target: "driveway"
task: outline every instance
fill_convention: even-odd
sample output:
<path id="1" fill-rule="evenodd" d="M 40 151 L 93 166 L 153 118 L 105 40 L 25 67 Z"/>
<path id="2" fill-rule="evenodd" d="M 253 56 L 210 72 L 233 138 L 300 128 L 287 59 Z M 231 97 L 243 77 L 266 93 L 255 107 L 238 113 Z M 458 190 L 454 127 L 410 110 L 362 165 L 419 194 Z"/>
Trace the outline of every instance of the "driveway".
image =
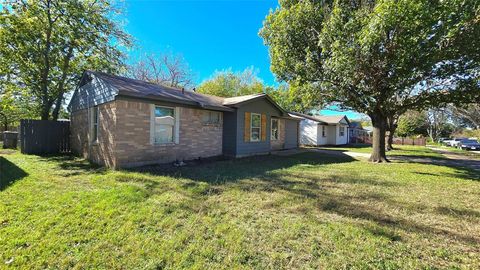
<path id="1" fill-rule="evenodd" d="M 468 167 L 480 171 L 480 154 L 479 157 L 473 156 L 466 156 L 459 153 L 452 152 L 444 149 L 433 147 L 428 147 L 432 150 L 443 155 L 449 162 L 450 163 L 455 166 L 459 166 Z"/>

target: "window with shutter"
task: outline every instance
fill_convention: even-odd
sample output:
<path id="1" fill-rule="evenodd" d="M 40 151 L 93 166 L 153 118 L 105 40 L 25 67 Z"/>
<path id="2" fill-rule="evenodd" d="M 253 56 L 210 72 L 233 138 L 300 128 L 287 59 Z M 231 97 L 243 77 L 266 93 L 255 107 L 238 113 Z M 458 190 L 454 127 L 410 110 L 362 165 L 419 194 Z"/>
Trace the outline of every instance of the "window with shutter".
<path id="1" fill-rule="evenodd" d="M 260 114 L 255 113 L 251 113 L 251 121 L 250 126 L 251 124 L 250 133 L 250 141 L 256 142 L 260 141 L 261 137 L 262 122 L 262 118 Z"/>
<path id="2" fill-rule="evenodd" d="M 262 114 L 261 117 L 261 141 L 266 141 L 267 127 L 267 119 L 265 114 Z"/>
<path id="3" fill-rule="evenodd" d="M 244 127 L 244 140 L 245 142 L 249 142 L 250 140 L 250 128 L 251 116 L 249 112 L 245 112 Z"/>

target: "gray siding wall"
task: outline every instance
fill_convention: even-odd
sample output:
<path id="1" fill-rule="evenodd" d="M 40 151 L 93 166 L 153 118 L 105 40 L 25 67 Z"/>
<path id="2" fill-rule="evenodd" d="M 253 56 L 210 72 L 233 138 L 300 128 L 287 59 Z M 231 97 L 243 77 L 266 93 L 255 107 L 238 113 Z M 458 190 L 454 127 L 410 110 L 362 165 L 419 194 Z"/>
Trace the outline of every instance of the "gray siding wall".
<path id="1" fill-rule="evenodd" d="M 242 156 L 255 154 L 260 153 L 266 153 L 270 152 L 270 148 L 271 116 L 281 116 L 281 112 L 268 101 L 265 99 L 259 99 L 246 104 L 237 109 L 236 127 L 237 125 L 236 141 L 237 149 L 236 156 Z M 254 142 L 244 142 L 244 124 L 245 112 L 257 113 L 262 114 L 266 114 L 267 118 L 266 137 L 266 141 Z"/>
<path id="2" fill-rule="evenodd" d="M 285 122 L 286 126 L 285 127 L 285 149 L 297 148 L 298 146 L 298 134 L 299 134 L 298 130 L 299 122 L 294 120 L 290 120 L 286 119 Z"/>
<path id="3" fill-rule="evenodd" d="M 235 156 L 236 154 L 237 126 L 237 112 L 224 112 L 223 115 L 223 154 L 227 156 Z"/>
<path id="4" fill-rule="evenodd" d="M 84 109 L 94 106 L 109 102 L 115 100 L 115 96 L 118 94 L 118 90 L 108 85 L 99 78 L 94 77 L 91 81 L 82 86 L 78 88 L 73 97 L 69 105 L 71 112 L 73 112 Z"/>

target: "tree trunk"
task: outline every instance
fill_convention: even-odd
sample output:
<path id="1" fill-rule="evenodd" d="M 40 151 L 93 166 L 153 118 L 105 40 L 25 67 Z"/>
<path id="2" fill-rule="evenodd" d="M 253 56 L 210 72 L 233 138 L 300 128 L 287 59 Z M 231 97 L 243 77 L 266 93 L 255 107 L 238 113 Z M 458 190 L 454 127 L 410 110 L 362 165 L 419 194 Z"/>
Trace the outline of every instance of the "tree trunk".
<path id="1" fill-rule="evenodd" d="M 386 124 L 387 118 L 383 115 L 378 113 L 376 114 L 370 115 L 372 122 L 373 128 L 372 149 L 372 153 L 368 161 L 379 163 L 384 162 L 389 162 L 386 157 L 385 142 L 386 128 Z"/>
<path id="2" fill-rule="evenodd" d="M 52 116 L 52 120 L 57 121 L 58 119 L 59 113 L 62 105 L 63 97 L 63 92 L 57 99 L 55 103 L 55 108 L 53 109 Z"/>
<path id="3" fill-rule="evenodd" d="M 64 62 L 62 68 L 62 76 L 60 81 L 58 85 L 58 94 L 57 98 L 55 102 L 55 107 L 53 110 L 52 114 L 52 118 L 54 121 L 58 120 L 59 113 L 61 108 L 64 96 L 65 90 L 64 88 L 67 77 L 68 74 L 70 61 L 73 56 L 73 54 L 75 44 L 74 41 L 70 42 L 68 51 L 64 58 Z"/>
<path id="4" fill-rule="evenodd" d="M 387 117 L 387 128 L 386 128 L 388 132 L 387 141 L 387 148 L 386 146 L 387 151 L 395 150 L 394 149 L 393 144 L 393 140 L 394 136 L 397 126 L 397 118 L 396 118 L 393 116 L 389 117 Z"/>
<path id="5" fill-rule="evenodd" d="M 391 151 L 396 149 L 393 146 L 394 131 L 390 130 L 389 133 L 388 137 L 387 138 L 387 151 Z"/>
<path id="6" fill-rule="evenodd" d="M 3 130 L 6 131 L 8 130 L 8 120 L 6 114 L 2 113 L 0 113 L 0 117 L 1 115 L 4 119 L 4 121 L 2 121 L 3 125 Z"/>
<path id="7" fill-rule="evenodd" d="M 41 113 L 41 120 L 48 120 L 50 115 L 50 106 L 47 104 L 42 104 Z"/>
<path id="8" fill-rule="evenodd" d="M 50 10 L 51 0 L 46 2 L 47 5 L 46 10 L 48 22 L 48 26 L 46 28 L 46 33 L 45 48 L 43 52 L 44 62 L 44 66 L 42 71 L 40 83 L 41 97 L 42 102 L 41 107 L 41 120 L 48 120 L 50 114 L 50 110 L 53 103 L 49 101 L 49 73 L 51 68 L 50 63 L 50 53 L 52 44 L 51 39 L 53 28 L 54 21 L 51 16 L 51 8 Z"/>

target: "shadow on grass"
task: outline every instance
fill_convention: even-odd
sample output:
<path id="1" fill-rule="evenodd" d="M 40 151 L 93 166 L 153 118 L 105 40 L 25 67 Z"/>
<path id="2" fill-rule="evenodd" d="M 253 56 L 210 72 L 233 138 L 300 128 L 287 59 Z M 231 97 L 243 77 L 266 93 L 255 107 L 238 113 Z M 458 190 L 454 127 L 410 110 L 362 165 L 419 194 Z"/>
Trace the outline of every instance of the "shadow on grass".
<path id="1" fill-rule="evenodd" d="M 168 168 L 164 166 L 149 166 L 132 169 L 130 171 L 150 173 L 148 174 L 190 179 L 194 181 L 206 182 L 210 184 L 223 184 L 249 178 L 264 177 L 276 170 L 286 169 L 296 165 L 307 167 L 324 164 L 343 163 L 356 161 L 355 159 L 347 155 L 326 156 L 318 153 L 303 153 L 290 156 L 279 156 L 275 155 L 257 156 L 217 162 L 209 162 L 201 164 L 197 166 L 189 166 L 177 168 L 172 167 Z"/>
<path id="2" fill-rule="evenodd" d="M 434 176 L 448 176 L 461 178 L 467 180 L 480 181 L 480 160 L 457 160 L 449 159 L 445 157 L 426 156 L 408 155 L 394 155 L 389 157 L 390 160 L 402 163 L 417 163 L 431 165 L 443 166 L 452 168 L 457 171 L 453 174 L 443 174 L 439 175 L 434 173 L 416 173 L 419 174 L 428 174 Z"/>
<path id="3" fill-rule="evenodd" d="M 322 165 L 351 162 L 356 160 L 349 156 L 329 156 L 321 153 L 309 152 L 290 156 L 269 156 L 253 157 L 236 160 L 215 162 L 199 166 L 176 168 L 169 171 L 159 170 L 152 166 L 135 170 L 148 174 L 181 178 L 188 181 L 179 183 L 179 188 L 174 192 L 180 192 L 194 201 L 204 202 L 208 196 L 216 196 L 233 189 L 241 191 L 245 194 L 264 193 L 289 194 L 278 201 L 267 202 L 263 207 L 281 209 L 295 214 L 314 218 L 318 217 L 318 211 L 335 214 L 347 218 L 373 235 L 384 237 L 392 241 L 401 241 L 403 234 L 415 233 L 435 237 L 443 237 L 453 241 L 471 244 L 480 244 L 480 238 L 424 221 L 411 218 L 407 215 L 395 215 L 387 209 L 397 209 L 406 207 L 405 202 L 393 200 L 386 189 L 403 184 L 398 182 L 385 180 L 374 176 L 367 177 L 350 172 L 334 171 L 321 175 L 305 173 L 311 167 L 322 171 Z M 447 215 L 460 221 L 466 217 L 478 218 L 478 211 L 440 206 L 431 207 L 423 205 L 410 209 L 412 213 L 427 213 L 434 218 L 438 215 Z M 161 192 L 172 189 L 147 178 L 143 180 L 146 189 L 155 189 L 152 193 Z M 191 209 L 196 203 L 187 203 Z M 295 166 L 294 170 L 283 170 Z M 124 181 L 137 181 L 131 178 Z"/>
<path id="4" fill-rule="evenodd" d="M 465 234 L 460 231 L 455 231 L 448 229 L 442 228 L 436 225 L 425 224 L 420 220 L 414 220 L 399 216 L 394 216 L 381 210 L 377 210 L 373 207 L 355 203 L 347 196 L 339 196 L 335 195 L 330 197 L 328 203 L 329 207 L 325 209 L 325 204 L 320 203 L 319 207 L 323 211 L 330 212 L 357 220 L 362 220 L 374 222 L 375 227 L 367 224 L 362 224 L 362 226 L 373 234 L 378 234 L 379 227 L 384 232 L 389 232 L 384 235 L 394 241 L 399 240 L 400 236 L 396 232 L 401 231 L 405 233 L 411 233 L 411 232 L 429 235 L 436 237 L 441 236 L 448 238 L 453 241 L 457 241 L 472 244 L 480 244 L 480 237 L 475 235 Z M 463 220 L 465 215 L 471 216 L 479 214 L 475 211 L 465 210 L 457 210 L 454 214 L 459 220 Z M 450 211 L 451 209 L 447 210 L 443 207 L 433 209 L 434 213 L 446 215 L 445 211 Z M 380 200 L 376 203 L 382 203 Z M 401 207 L 399 204 L 397 207 Z"/>
<path id="5" fill-rule="evenodd" d="M 1 156 L 0 157 L 0 191 L 3 191 L 15 182 L 27 176 L 28 176 L 28 174 L 20 168 L 13 163 Z"/>
<path id="6" fill-rule="evenodd" d="M 79 158 L 73 155 L 49 155 L 43 156 L 41 158 L 42 161 L 54 163 L 58 168 L 65 172 L 61 172 L 62 176 L 66 176 L 65 177 L 78 175 L 94 173 L 102 173 L 106 171 L 106 168 L 102 167 L 87 160 Z"/>

